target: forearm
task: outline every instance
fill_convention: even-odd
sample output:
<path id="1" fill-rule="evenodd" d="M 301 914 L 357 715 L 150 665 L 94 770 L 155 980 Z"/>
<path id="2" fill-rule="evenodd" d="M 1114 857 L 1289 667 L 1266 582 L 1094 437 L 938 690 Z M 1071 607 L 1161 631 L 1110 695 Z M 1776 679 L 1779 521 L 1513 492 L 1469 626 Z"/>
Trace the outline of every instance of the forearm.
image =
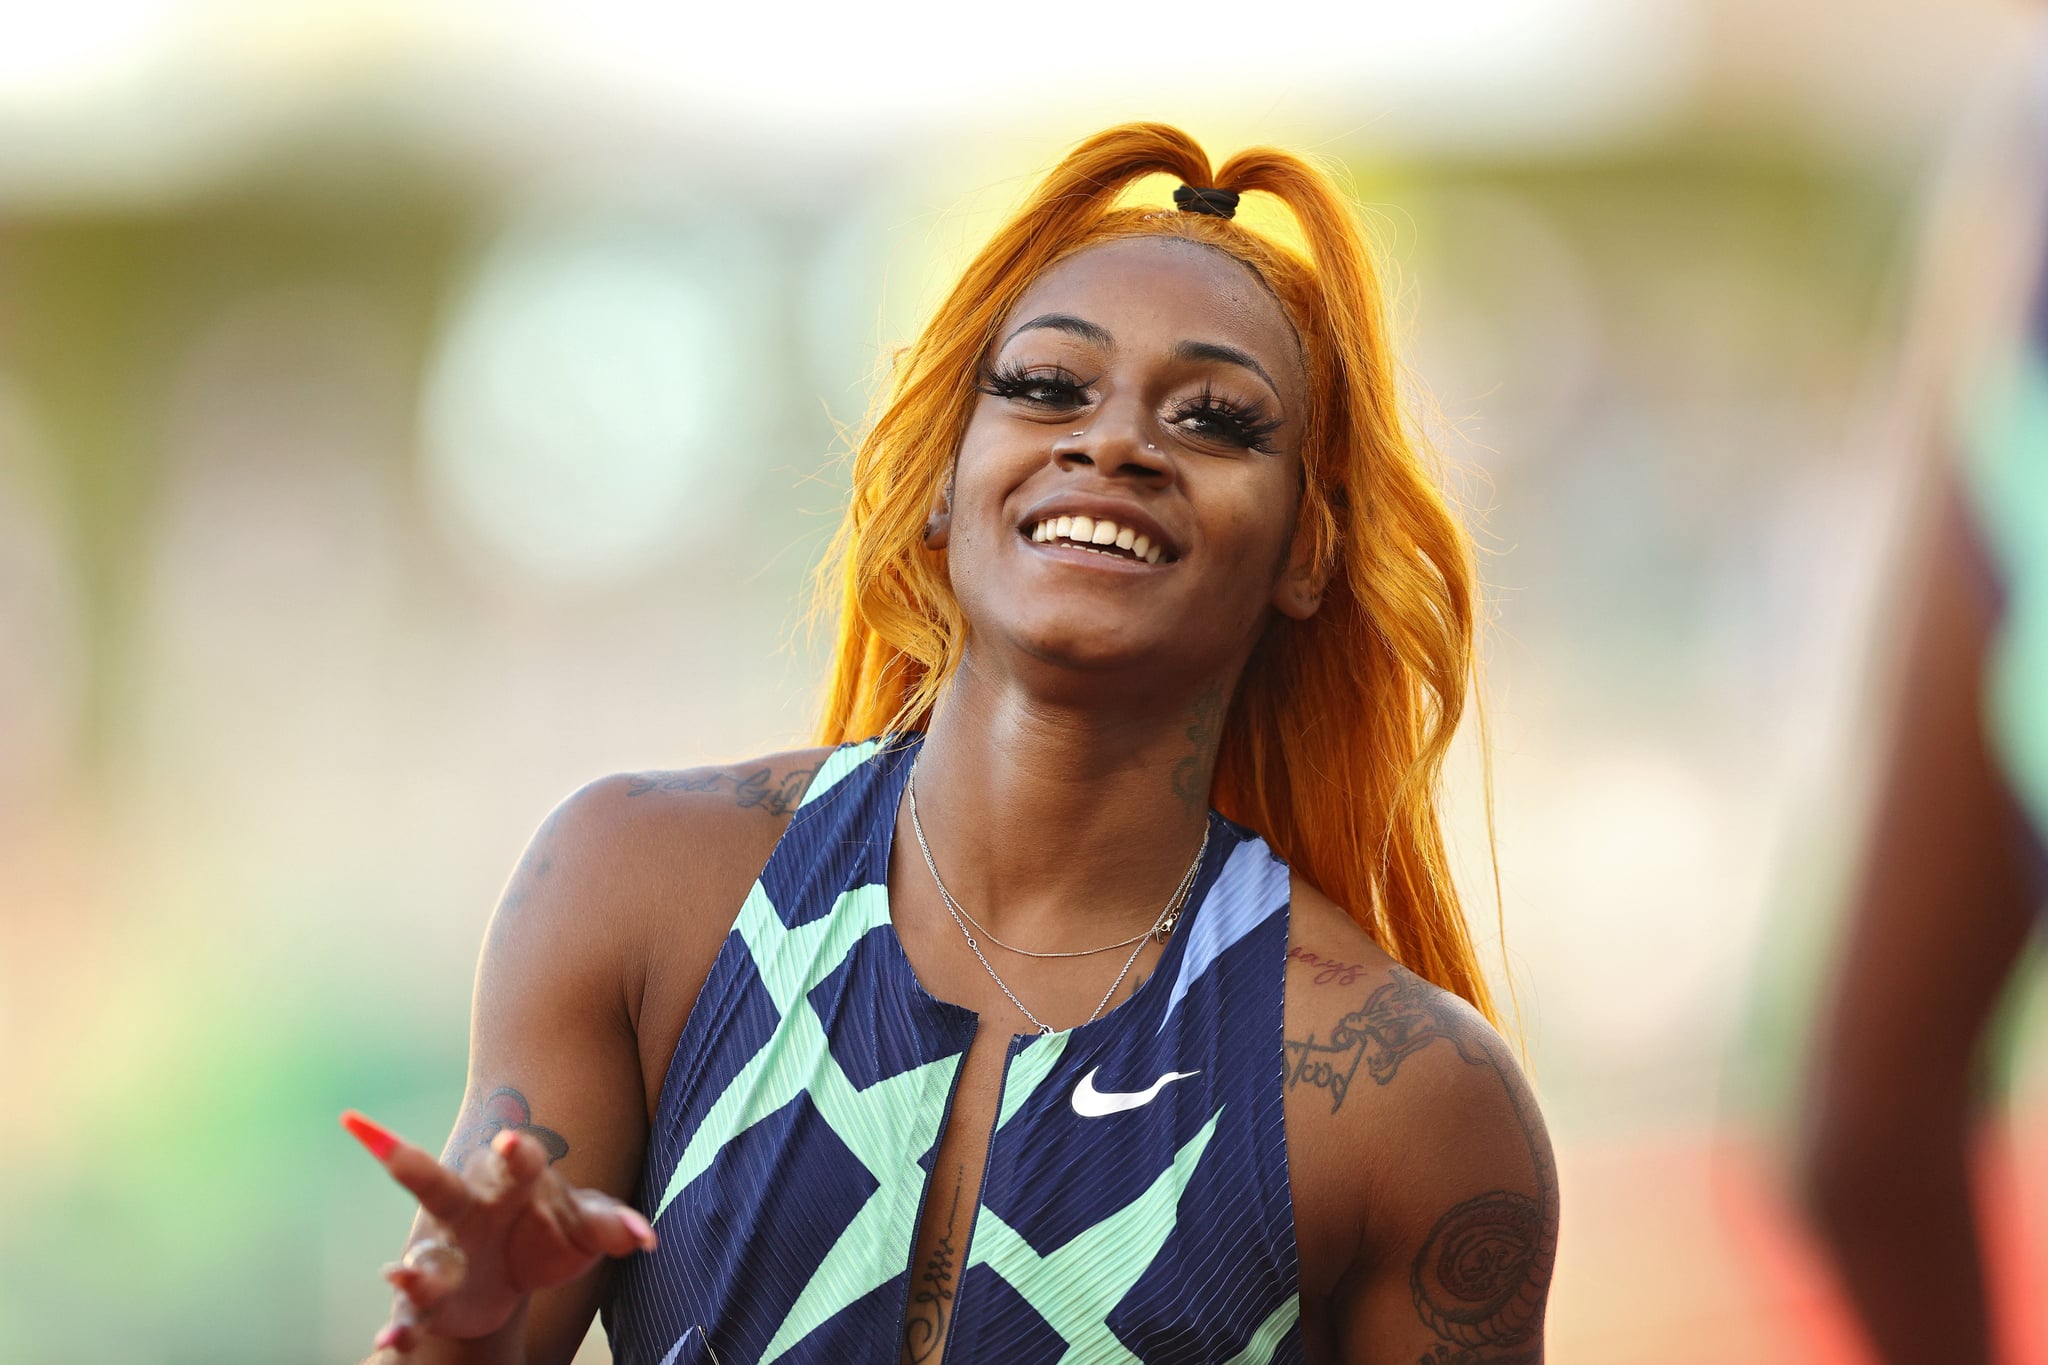
<path id="1" fill-rule="evenodd" d="M 526 1346 L 528 1307 L 522 1306 L 500 1330 L 484 1337 L 465 1339 L 427 1336 L 404 1359 L 407 1365 L 527 1365 L 528 1357 Z M 377 1352 L 364 1365 L 391 1365 L 392 1358 L 387 1352 Z"/>
<path id="2" fill-rule="evenodd" d="M 1808 1158 L 1807 1203 L 1813 1225 L 1833 1256 L 1844 1289 L 1863 1320 L 1879 1358 L 1891 1365 L 1982 1365 L 1990 1359 L 1982 1262 L 1972 1194 L 1971 1124 L 1959 1104 L 1945 1113 L 1916 1112 L 1908 1126 L 1825 1132 Z"/>

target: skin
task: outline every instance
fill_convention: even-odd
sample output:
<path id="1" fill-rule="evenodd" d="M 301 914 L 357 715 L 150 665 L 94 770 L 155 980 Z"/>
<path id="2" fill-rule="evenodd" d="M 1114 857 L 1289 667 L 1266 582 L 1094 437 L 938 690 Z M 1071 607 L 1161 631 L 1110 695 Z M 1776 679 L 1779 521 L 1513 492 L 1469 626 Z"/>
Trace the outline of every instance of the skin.
<path id="1" fill-rule="evenodd" d="M 1809 1074 L 1800 1174 L 1808 1215 L 1834 1258 L 1844 1285 L 1884 1361 L 1975 1365 L 1992 1359 L 1980 1245 L 1973 1209 L 1970 1149 L 1979 1120 L 1982 1051 L 1987 1027 L 2032 931 L 2034 897 L 2022 819 L 1986 740 L 1982 704 L 1985 659 L 1998 611 L 1988 567 L 1957 490 L 1946 487 L 1914 577 L 1920 587 L 1909 617 L 1900 692 L 1890 720 L 1885 777 Z"/>
<path id="2" fill-rule="evenodd" d="M 1313 614 L 1323 585 L 1296 538 L 1304 384 L 1298 342 L 1281 308 L 1251 272 L 1218 251 L 1164 238 L 1093 247 L 1046 272 L 1003 325 L 988 364 L 1007 378 L 977 398 L 948 489 L 933 505 L 926 545 L 943 554 L 970 628 L 964 662 L 933 720 L 914 781 L 928 841 L 951 890 L 996 936 L 1028 946 L 1061 947 L 1120 939 L 1150 925 L 1199 847 L 1225 704 L 1260 636 L 1275 619 Z M 1452 1365 L 1541 1360 L 1541 1311 L 1556 1234 L 1556 1181 L 1539 1115 L 1504 1046 L 1470 1007 L 1399 969 L 1328 899 L 1296 877 L 1286 987 L 1286 1130 L 1310 1359 Z M 622 1199 L 633 1187 L 666 1065 L 712 961 L 790 811 L 762 793 L 799 791 L 825 750 L 776 755 L 732 769 L 607 778 L 570 797 L 535 839 L 492 928 L 479 978 L 469 1094 L 451 1154 L 475 1131 L 483 1096 L 515 1085 L 569 1149 L 522 1188 L 586 1187 Z M 904 1360 L 942 1359 L 954 1281 L 971 1225 L 1008 1036 L 1033 1030 L 964 944 L 919 856 L 905 809 L 899 812 L 889 882 L 892 921 L 913 969 L 929 992 L 977 1011 L 984 1020 L 964 1066 L 915 1247 Z M 420 1360 L 569 1360 L 603 1292 L 602 1276 L 580 1275 L 461 1342 L 407 1331 Z M 1035 517 L 1075 497 L 1151 520 L 1174 551 L 1170 562 L 1144 567 L 1029 541 Z M 1055 1028 L 1085 1021 L 1122 963 L 1117 953 L 1074 963 L 1005 957 L 1004 980 Z M 1263 410 L 1257 449 L 1230 438 L 1216 404 Z M 1163 950 L 1148 942 L 1110 1007 L 1136 990 Z M 435 1329 L 460 1298 L 502 1288 L 466 1282 L 443 1298 Z"/>

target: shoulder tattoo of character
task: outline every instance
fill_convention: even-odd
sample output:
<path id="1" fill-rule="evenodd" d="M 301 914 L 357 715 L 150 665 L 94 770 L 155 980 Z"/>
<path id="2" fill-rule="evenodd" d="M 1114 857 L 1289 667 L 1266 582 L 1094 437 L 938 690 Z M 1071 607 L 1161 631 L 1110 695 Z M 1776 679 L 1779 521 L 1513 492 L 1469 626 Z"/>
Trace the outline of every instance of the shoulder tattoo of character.
<path id="1" fill-rule="evenodd" d="M 773 768 L 763 766 L 749 770 L 721 769 L 663 775 L 639 774 L 631 778 L 626 794 L 630 798 L 653 792 L 730 792 L 737 806 L 762 810 L 777 817 L 795 812 L 815 772 L 814 768 L 791 769 L 778 774 Z"/>
<path id="2" fill-rule="evenodd" d="M 566 1141 L 558 1132 L 532 1122 L 530 1103 L 522 1093 L 512 1087 L 502 1086 L 493 1091 L 480 1106 L 477 1119 L 470 1131 L 468 1140 L 456 1155 L 455 1164 L 458 1170 L 470 1155 L 485 1148 L 503 1131 L 510 1129 L 531 1137 L 544 1147 L 550 1166 L 567 1155 L 569 1149 Z"/>
<path id="3" fill-rule="evenodd" d="M 1398 966 L 1358 1009 L 1340 1019 L 1327 1041 L 1287 1039 L 1287 1087 L 1308 1084 L 1330 1093 L 1333 1113 L 1341 1108 L 1360 1069 L 1381 1087 L 1392 1083 L 1406 1058 L 1442 1040 L 1468 1065 L 1486 1067 L 1497 1076 L 1515 1114 L 1535 1175 L 1536 1195 L 1509 1190 L 1487 1191 L 1456 1205 L 1436 1221 L 1411 1267 L 1411 1296 L 1418 1314 L 1442 1342 L 1418 1359 L 1417 1365 L 1535 1365 L 1541 1358 L 1541 1323 L 1554 1264 L 1558 1225 L 1558 1191 L 1555 1164 L 1534 1098 L 1499 1041 L 1446 994 Z"/>

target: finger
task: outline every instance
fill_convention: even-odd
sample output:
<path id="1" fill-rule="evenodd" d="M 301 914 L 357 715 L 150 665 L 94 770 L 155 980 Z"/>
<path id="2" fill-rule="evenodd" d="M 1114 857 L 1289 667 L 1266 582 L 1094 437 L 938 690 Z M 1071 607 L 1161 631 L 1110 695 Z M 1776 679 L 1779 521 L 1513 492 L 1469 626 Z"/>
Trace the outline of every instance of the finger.
<path id="1" fill-rule="evenodd" d="M 548 1166 L 545 1152 L 537 1143 L 511 1129 L 498 1134 L 486 1149 L 465 1164 L 465 1175 L 473 1198 L 500 1209 L 527 1198 Z"/>
<path id="2" fill-rule="evenodd" d="M 431 1309 L 462 1285 L 467 1271 L 467 1258 L 458 1247 L 439 1239 L 424 1239 L 409 1248 L 403 1260 L 386 1266 L 382 1273 L 387 1282 L 423 1311 Z"/>
<path id="3" fill-rule="evenodd" d="M 650 1224 L 638 1211 L 603 1193 L 593 1190 L 575 1190 L 570 1193 L 560 1220 L 565 1236 L 579 1250 L 589 1253 L 616 1257 L 654 1249 L 658 1240 Z"/>
<path id="4" fill-rule="evenodd" d="M 431 1154 L 401 1138 L 352 1109 L 341 1116 L 342 1125 L 365 1146 L 399 1184 L 415 1195 L 427 1213 L 445 1223 L 453 1223 L 469 1210 L 474 1201 L 462 1177 L 442 1166 Z"/>
<path id="5" fill-rule="evenodd" d="M 401 1357 L 411 1352 L 419 1344 L 420 1332 L 417 1313 L 402 1296 L 397 1295 L 390 1321 L 379 1332 L 373 1341 L 373 1351 L 394 1353 Z"/>
<path id="6" fill-rule="evenodd" d="M 491 1145 L 503 1164 L 505 1175 L 513 1188 L 532 1184 L 547 1170 L 550 1163 L 547 1153 L 539 1142 L 515 1130 L 507 1129 L 496 1135 Z"/>

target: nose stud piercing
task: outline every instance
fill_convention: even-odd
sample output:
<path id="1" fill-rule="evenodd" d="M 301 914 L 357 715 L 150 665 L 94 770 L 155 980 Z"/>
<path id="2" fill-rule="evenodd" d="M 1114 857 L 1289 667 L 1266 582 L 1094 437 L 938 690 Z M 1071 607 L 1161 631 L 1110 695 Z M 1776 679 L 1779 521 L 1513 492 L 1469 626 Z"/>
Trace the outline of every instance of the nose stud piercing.
<path id="1" fill-rule="evenodd" d="M 1077 436 L 1084 434 L 1085 429 L 1072 432 L 1070 435 Z"/>

